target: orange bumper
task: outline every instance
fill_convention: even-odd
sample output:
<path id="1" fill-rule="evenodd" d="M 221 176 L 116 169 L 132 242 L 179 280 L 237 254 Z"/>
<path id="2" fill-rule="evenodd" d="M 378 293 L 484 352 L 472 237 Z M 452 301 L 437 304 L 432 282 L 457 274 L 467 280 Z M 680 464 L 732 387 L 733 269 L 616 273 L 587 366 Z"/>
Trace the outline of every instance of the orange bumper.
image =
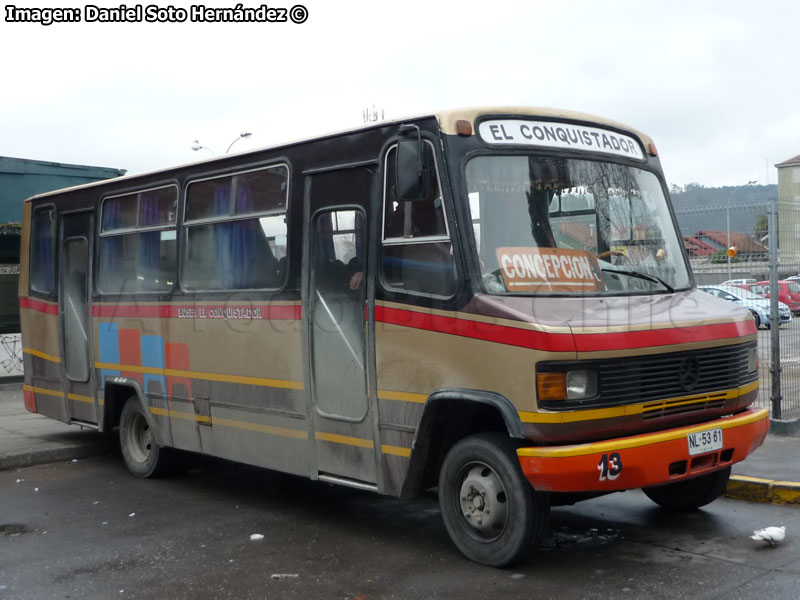
<path id="1" fill-rule="evenodd" d="M 756 409 L 701 424 L 599 442 L 565 446 L 519 448 L 517 453 L 525 476 L 537 490 L 557 492 L 614 491 L 638 488 L 668 483 L 710 472 L 743 460 L 763 442 L 769 427 L 769 413 L 767 409 Z M 722 432 L 721 448 L 692 455 L 689 449 L 689 434 L 707 432 L 720 428 Z"/>

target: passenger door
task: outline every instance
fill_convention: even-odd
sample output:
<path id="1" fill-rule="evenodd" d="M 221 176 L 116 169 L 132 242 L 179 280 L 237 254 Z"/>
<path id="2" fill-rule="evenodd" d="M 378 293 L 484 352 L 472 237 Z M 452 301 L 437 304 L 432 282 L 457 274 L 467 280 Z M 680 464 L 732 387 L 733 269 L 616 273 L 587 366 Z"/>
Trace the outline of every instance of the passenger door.
<path id="1" fill-rule="evenodd" d="M 91 295 L 90 284 L 91 255 L 93 231 L 93 213 L 87 211 L 62 215 L 60 220 L 59 239 L 59 310 L 61 345 L 63 359 L 62 363 L 67 397 L 66 404 L 68 421 L 96 425 L 98 412 L 92 364 Z"/>
<path id="2" fill-rule="evenodd" d="M 369 362 L 368 316 L 374 313 L 368 300 L 368 263 L 367 259 L 369 214 L 374 174 L 374 168 L 359 167 L 328 171 L 308 176 L 306 180 L 306 251 L 303 311 L 307 353 L 307 386 L 311 409 L 316 470 L 320 479 L 373 489 L 377 480 L 375 396 L 370 391 L 369 381 L 374 371 Z"/>

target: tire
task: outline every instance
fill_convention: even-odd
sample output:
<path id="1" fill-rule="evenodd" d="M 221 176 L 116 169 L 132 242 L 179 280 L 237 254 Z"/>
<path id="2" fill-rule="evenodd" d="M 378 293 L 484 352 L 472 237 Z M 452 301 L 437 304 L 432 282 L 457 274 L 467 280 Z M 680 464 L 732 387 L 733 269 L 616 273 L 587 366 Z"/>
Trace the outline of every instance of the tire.
<path id="1" fill-rule="evenodd" d="M 678 512 L 691 512 L 714 501 L 725 492 L 731 472 L 731 467 L 726 468 L 715 472 L 694 478 L 670 484 L 655 487 L 643 488 L 644 493 L 654 502 L 665 509 Z"/>
<path id="2" fill-rule="evenodd" d="M 131 397 L 126 401 L 120 417 L 119 434 L 121 451 L 126 465 L 132 474 L 138 477 L 147 478 L 155 478 L 173 474 L 180 468 L 182 462 L 180 456 L 173 449 L 159 446 L 139 401 L 137 397 Z"/>
<path id="3" fill-rule="evenodd" d="M 757 330 L 759 329 L 761 324 L 761 320 L 758 314 L 754 312 L 752 313 L 755 323 L 755 327 Z"/>
<path id="4" fill-rule="evenodd" d="M 439 501 L 445 526 L 456 547 L 468 558 L 478 563 L 492 567 L 510 566 L 525 557 L 529 550 L 540 542 L 547 528 L 550 507 L 548 494 L 535 491 L 522 473 L 512 441 L 507 435 L 493 433 L 470 436 L 456 443 L 448 452 L 441 467 L 439 479 Z"/>

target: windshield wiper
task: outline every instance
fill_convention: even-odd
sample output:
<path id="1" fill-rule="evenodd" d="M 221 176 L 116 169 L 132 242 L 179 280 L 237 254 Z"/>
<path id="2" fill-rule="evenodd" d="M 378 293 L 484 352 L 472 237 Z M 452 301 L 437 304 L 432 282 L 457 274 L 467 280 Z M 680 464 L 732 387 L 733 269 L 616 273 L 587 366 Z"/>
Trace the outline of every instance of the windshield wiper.
<path id="1" fill-rule="evenodd" d="M 611 273 L 620 274 L 660 284 L 670 293 L 676 291 L 662 279 L 656 276 L 647 274 L 632 270 L 614 269 L 601 267 L 601 271 Z"/>

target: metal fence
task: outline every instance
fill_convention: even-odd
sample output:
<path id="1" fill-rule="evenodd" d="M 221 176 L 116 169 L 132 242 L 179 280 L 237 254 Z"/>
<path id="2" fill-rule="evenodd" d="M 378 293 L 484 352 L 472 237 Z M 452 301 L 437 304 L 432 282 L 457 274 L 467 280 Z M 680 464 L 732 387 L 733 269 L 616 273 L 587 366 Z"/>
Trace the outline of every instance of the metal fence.
<path id="1" fill-rule="evenodd" d="M 758 333 L 760 382 L 758 405 L 770 408 L 773 420 L 800 420 L 800 279 L 794 280 L 788 278 L 800 275 L 800 206 L 786 199 L 774 199 L 766 205 L 752 205 L 708 206 L 678 209 L 676 213 L 698 287 L 707 287 L 710 293 L 731 300 L 726 294 L 739 297 L 738 302 L 753 312 L 759 326 Z M 771 293 L 776 287 L 779 291 L 777 295 Z M 758 297 L 770 297 L 767 302 Z"/>

